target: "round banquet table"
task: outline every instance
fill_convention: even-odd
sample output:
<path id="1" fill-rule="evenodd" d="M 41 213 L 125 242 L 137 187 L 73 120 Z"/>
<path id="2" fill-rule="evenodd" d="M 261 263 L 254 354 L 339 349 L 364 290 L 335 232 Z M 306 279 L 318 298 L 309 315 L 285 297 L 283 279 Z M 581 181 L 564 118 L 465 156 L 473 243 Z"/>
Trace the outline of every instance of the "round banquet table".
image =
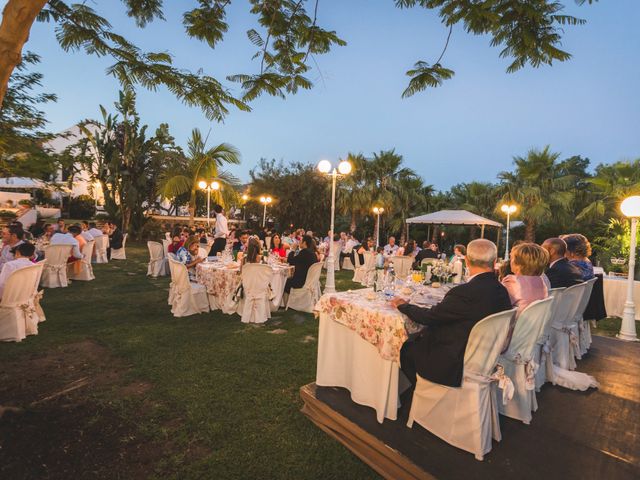
<path id="1" fill-rule="evenodd" d="M 614 277 L 604 276 L 604 298 L 606 309 L 608 316 L 613 316 L 622 317 L 624 306 L 626 300 L 627 284 L 627 279 L 623 277 Z M 635 320 L 640 320 L 640 281 L 634 281 L 634 288 L 635 316 Z"/>
<path id="2" fill-rule="evenodd" d="M 232 263 L 225 266 L 220 262 L 201 262 L 196 267 L 196 281 L 206 287 L 212 309 L 218 309 L 227 314 L 237 313 L 238 302 L 234 299 L 234 295 L 241 283 L 240 267 L 236 264 Z M 278 310 L 282 303 L 286 279 L 292 274 L 292 267 L 288 265 L 272 265 L 273 274 L 270 283 L 273 295 L 271 306 L 272 311 Z"/>

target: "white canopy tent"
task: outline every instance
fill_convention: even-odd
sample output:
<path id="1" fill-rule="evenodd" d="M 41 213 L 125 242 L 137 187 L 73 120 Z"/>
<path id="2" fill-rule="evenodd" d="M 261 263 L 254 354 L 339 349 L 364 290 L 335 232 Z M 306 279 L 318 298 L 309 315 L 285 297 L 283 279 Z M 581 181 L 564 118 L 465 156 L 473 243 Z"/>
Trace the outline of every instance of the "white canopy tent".
<path id="1" fill-rule="evenodd" d="M 485 226 L 491 226 L 501 228 L 502 224 L 498 222 L 485 218 L 471 212 L 464 210 L 443 210 L 407 219 L 407 225 L 414 224 L 443 225 L 458 225 L 481 226 L 481 237 L 484 238 L 484 230 Z"/>
<path id="2" fill-rule="evenodd" d="M 24 177 L 10 177 L 6 178 L 0 178 L 0 189 L 50 189 L 51 187 L 44 182 L 42 180 Z"/>

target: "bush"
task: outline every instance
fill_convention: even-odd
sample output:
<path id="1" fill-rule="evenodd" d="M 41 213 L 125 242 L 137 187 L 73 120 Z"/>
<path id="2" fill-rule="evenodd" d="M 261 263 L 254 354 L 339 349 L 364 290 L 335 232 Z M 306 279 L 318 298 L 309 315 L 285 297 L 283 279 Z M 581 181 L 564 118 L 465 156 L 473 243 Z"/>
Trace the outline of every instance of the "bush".
<path id="1" fill-rule="evenodd" d="M 95 213 L 95 200 L 91 197 L 87 195 L 82 195 L 70 199 L 69 210 L 71 218 L 75 218 L 83 220 L 89 219 L 93 217 Z"/>
<path id="2" fill-rule="evenodd" d="M 164 228 L 162 223 L 154 219 L 149 218 L 144 224 L 140 230 L 139 234 L 139 238 L 143 240 L 161 241 L 162 238 L 164 238 Z"/>
<path id="3" fill-rule="evenodd" d="M 8 218 L 13 219 L 11 218 L 16 218 L 17 214 L 12 211 L 4 210 L 0 210 L 0 217 L 3 218 Z"/>

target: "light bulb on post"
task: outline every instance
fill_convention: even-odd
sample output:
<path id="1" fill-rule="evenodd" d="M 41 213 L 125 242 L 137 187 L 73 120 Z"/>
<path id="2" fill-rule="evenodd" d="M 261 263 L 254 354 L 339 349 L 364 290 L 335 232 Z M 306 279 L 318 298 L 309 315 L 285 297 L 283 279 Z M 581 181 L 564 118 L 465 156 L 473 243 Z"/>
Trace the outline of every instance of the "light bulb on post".
<path id="1" fill-rule="evenodd" d="M 267 202 L 266 201 L 266 197 L 262 196 L 260 198 L 260 202 L 263 203 Z"/>
<path id="2" fill-rule="evenodd" d="M 249 198 L 250 197 L 246 194 L 243 194 L 242 196 L 242 200 L 243 202 L 247 202 Z"/>
<path id="3" fill-rule="evenodd" d="M 626 217 L 631 218 L 640 218 L 640 196 L 631 196 L 622 201 L 620 208 L 622 212 Z"/>
<path id="4" fill-rule="evenodd" d="M 267 204 L 270 204 L 272 202 L 272 198 L 268 196 L 267 196 L 265 200 Z"/>
<path id="5" fill-rule="evenodd" d="M 198 187 L 201 189 L 205 190 L 207 187 L 207 183 L 205 181 L 201 181 L 198 183 Z"/>
<path id="6" fill-rule="evenodd" d="M 352 171 L 352 167 L 350 162 L 346 161 L 341 161 L 338 166 L 338 172 L 342 175 L 347 175 Z"/>
<path id="7" fill-rule="evenodd" d="M 628 341 L 638 341 L 635 322 L 635 303 L 634 299 L 635 279 L 635 263 L 636 256 L 638 220 L 640 217 L 640 196 L 632 196 L 623 200 L 620 206 L 622 213 L 631 220 L 630 243 L 630 248 L 628 266 L 629 268 L 627 280 L 627 292 L 622 317 L 621 328 L 617 338 Z"/>
<path id="8" fill-rule="evenodd" d="M 508 214 L 513 214 L 517 209 L 516 205 L 506 205 L 506 204 L 501 206 L 501 211 Z"/>
<path id="9" fill-rule="evenodd" d="M 331 168 L 331 163 L 327 160 L 322 160 L 318 163 L 317 167 L 319 172 L 326 174 L 330 172 L 332 167 Z"/>
<path id="10" fill-rule="evenodd" d="M 220 183 L 216 181 L 213 181 L 211 184 L 211 189 L 215 191 L 220 190 Z"/>

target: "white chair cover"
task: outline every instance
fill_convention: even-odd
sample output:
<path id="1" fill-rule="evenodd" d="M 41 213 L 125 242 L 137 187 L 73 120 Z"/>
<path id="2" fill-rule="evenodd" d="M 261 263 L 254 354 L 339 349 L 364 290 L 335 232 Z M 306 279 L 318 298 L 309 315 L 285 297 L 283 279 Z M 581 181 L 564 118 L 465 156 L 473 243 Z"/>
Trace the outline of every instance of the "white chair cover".
<path id="1" fill-rule="evenodd" d="M 352 279 L 352 281 L 358 283 L 362 283 L 364 276 L 365 271 L 364 269 L 364 265 L 360 263 L 360 257 L 357 252 L 358 251 L 354 251 L 354 259 L 355 263 L 354 268 L 354 275 Z"/>
<path id="2" fill-rule="evenodd" d="M 0 341 L 15 341 L 19 342 L 28 335 L 37 334 L 39 318 L 36 310 L 34 293 L 37 289 L 37 283 L 42 271 L 43 264 L 39 263 L 27 267 L 21 268 L 11 273 L 6 282 L 0 306 Z"/>
<path id="3" fill-rule="evenodd" d="M 404 281 L 409 274 L 411 270 L 412 265 L 414 261 L 414 258 L 409 256 L 395 256 L 390 259 L 394 265 L 395 274 L 397 278 Z"/>
<path id="4" fill-rule="evenodd" d="M 452 273 L 454 274 L 452 283 L 454 284 L 458 284 L 462 282 L 464 269 L 463 264 L 464 263 L 460 260 L 458 259 L 454 261 L 452 269 Z"/>
<path id="5" fill-rule="evenodd" d="M 433 383 L 418 376 L 407 426 L 411 428 L 415 421 L 435 435 L 452 445 L 475 454 L 476 459 L 481 460 L 492 448 L 492 437 L 498 441 L 501 437 L 495 394 L 490 385 L 497 380 L 501 386 L 508 389 L 511 382 L 502 372 L 502 367 L 496 368 L 501 349 L 507 337 L 511 320 L 516 312 L 516 308 L 492 315 L 477 323 L 471 331 L 465 353 L 463 381 L 461 387 L 455 388 Z"/>
<path id="6" fill-rule="evenodd" d="M 150 256 L 147 275 L 155 278 L 159 276 L 164 276 L 167 274 L 168 264 L 164 254 L 163 246 L 159 242 L 149 241 L 147 243 Z"/>
<path id="7" fill-rule="evenodd" d="M 170 257 L 169 262 L 172 282 L 170 286 L 169 301 L 172 307 L 171 312 L 176 317 L 182 317 L 210 311 L 206 288 L 202 285 L 190 282 L 186 266 Z"/>
<path id="8" fill-rule="evenodd" d="M 92 267 L 91 260 L 94 250 L 95 240 L 86 242 L 82 250 L 83 258 L 68 265 L 68 277 L 73 280 L 86 281 L 90 281 L 95 279 Z M 79 273 L 75 273 L 74 264 L 80 261 L 81 269 Z"/>
<path id="9" fill-rule="evenodd" d="M 373 287 L 375 282 L 376 272 L 375 268 L 376 266 L 376 254 L 371 251 L 364 251 L 364 264 L 362 268 L 364 269 L 363 277 L 361 283 L 364 287 Z"/>
<path id="10" fill-rule="evenodd" d="M 558 308 L 556 312 L 556 317 L 552 320 L 551 343 L 553 351 L 553 360 L 555 364 L 564 369 L 573 371 L 576 367 L 575 357 L 579 356 L 578 333 L 578 329 L 575 319 L 576 314 L 587 283 L 581 283 L 567 288 L 562 294 Z"/>
<path id="11" fill-rule="evenodd" d="M 505 373 L 512 381 L 514 385 L 514 396 L 509 402 L 502 402 L 502 391 L 497 389 L 498 408 L 500 413 L 506 416 L 529 424 L 532 418 L 532 411 L 537 411 L 537 403 L 535 393 L 535 376 L 538 366 L 534 359 L 537 343 L 543 335 L 545 328 L 550 323 L 554 298 L 548 298 L 536 301 L 527 306 L 517 318 L 513 334 L 507 352 L 501 355 L 498 361 L 503 367 Z"/>
<path id="12" fill-rule="evenodd" d="M 123 236 L 123 238 L 122 247 L 118 249 L 112 249 L 111 252 L 111 259 L 126 260 L 126 253 L 125 251 L 126 243 L 128 235 L 126 232 Z"/>
<path id="13" fill-rule="evenodd" d="M 353 271 L 355 270 L 355 268 L 352 262 L 350 257 L 345 257 L 344 259 L 343 257 L 342 270 L 346 270 Z M 340 252 L 337 254 L 340 255 Z"/>
<path id="14" fill-rule="evenodd" d="M 585 282 L 586 286 L 585 286 L 583 295 L 578 306 L 575 319 L 578 329 L 579 343 L 578 341 L 580 355 L 577 359 L 581 359 L 582 355 L 586 354 L 592 342 L 592 339 L 589 322 L 584 320 L 584 313 L 589 302 L 594 285 L 597 279 L 593 278 Z"/>
<path id="15" fill-rule="evenodd" d="M 242 272 L 243 298 L 240 302 L 238 309 L 243 323 L 265 323 L 271 316 L 270 299 L 270 282 L 273 275 L 273 270 L 271 266 L 262 264 L 245 264 L 242 268 Z"/>
<path id="16" fill-rule="evenodd" d="M 550 318 L 538 343 L 534 352 L 534 361 L 538 366 L 535 376 L 536 391 L 539 392 L 542 385 L 546 382 L 553 382 L 554 378 L 553 367 L 553 357 L 551 345 L 551 333 L 553 320 L 556 318 L 562 295 L 565 289 L 564 287 L 549 289 L 548 296 L 554 298 L 551 308 Z"/>
<path id="17" fill-rule="evenodd" d="M 44 294 L 44 290 L 38 290 L 40 283 L 43 270 L 44 266 L 44 260 L 36 264 L 41 266 L 34 289 L 33 299 L 36 312 L 38 318 L 38 322 L 45 322 L 46 318 L 45 314 L 41 306 L 40 302 L 42 299 Z"/>
<path id="18" fill-rule="evenodd" d="M 207 258 L 209 250 L 207 248 L 200 246 L 198 250 L 198 257 L 201 258 Z"/>
<path id="19" fill-rule="evenodd" d="M 107 249 L 108 245 L 109 239 L 107 235 L 98 236 L 94 237 L 95 245 L 95 263 L 98 264 L 108 263 Z"/>
<path id="20" fill-rule="evenodd" d="M 341 244 L 338 240 L 338 242 L 334 241 L 333 243 L 334 263 L 334 271 L 339 271 L 340 269 L 340 261 Z M 326 253 L 328 259 L 330 253 L 328 249 Z"/>
<path id="21" fill-rule="evenodd" d="M 41 278 L 41 283 L 43 287 L 51 288 L 68 287 L 67 265 L 67 261 L 71 255 L 72 245 L 49 245 L 45 250 L 45 255 L 44 266 Z"/>
<path id="22" fill-rule="evenodd" d="M 317 262 L 310 267 L 307 273 L 307 277 L 304 286 L 298 289 L 292 287 L 287 302 L 286 309 L 290 308 L 294 310 L 312 313 L 315 305 L 320 298 L 321 294 L 320 279 L 322 264 L 321 262 Z"/>
<path id="23" fill-rule="evenodd" d="M 170 244 L 172 243 L 171 240 L 163 239 L 162 242 L 164 257 L 167 258 L 168 258 L 169 248 Z M 167 269 L 168 271 L 168 266 Z"/>

